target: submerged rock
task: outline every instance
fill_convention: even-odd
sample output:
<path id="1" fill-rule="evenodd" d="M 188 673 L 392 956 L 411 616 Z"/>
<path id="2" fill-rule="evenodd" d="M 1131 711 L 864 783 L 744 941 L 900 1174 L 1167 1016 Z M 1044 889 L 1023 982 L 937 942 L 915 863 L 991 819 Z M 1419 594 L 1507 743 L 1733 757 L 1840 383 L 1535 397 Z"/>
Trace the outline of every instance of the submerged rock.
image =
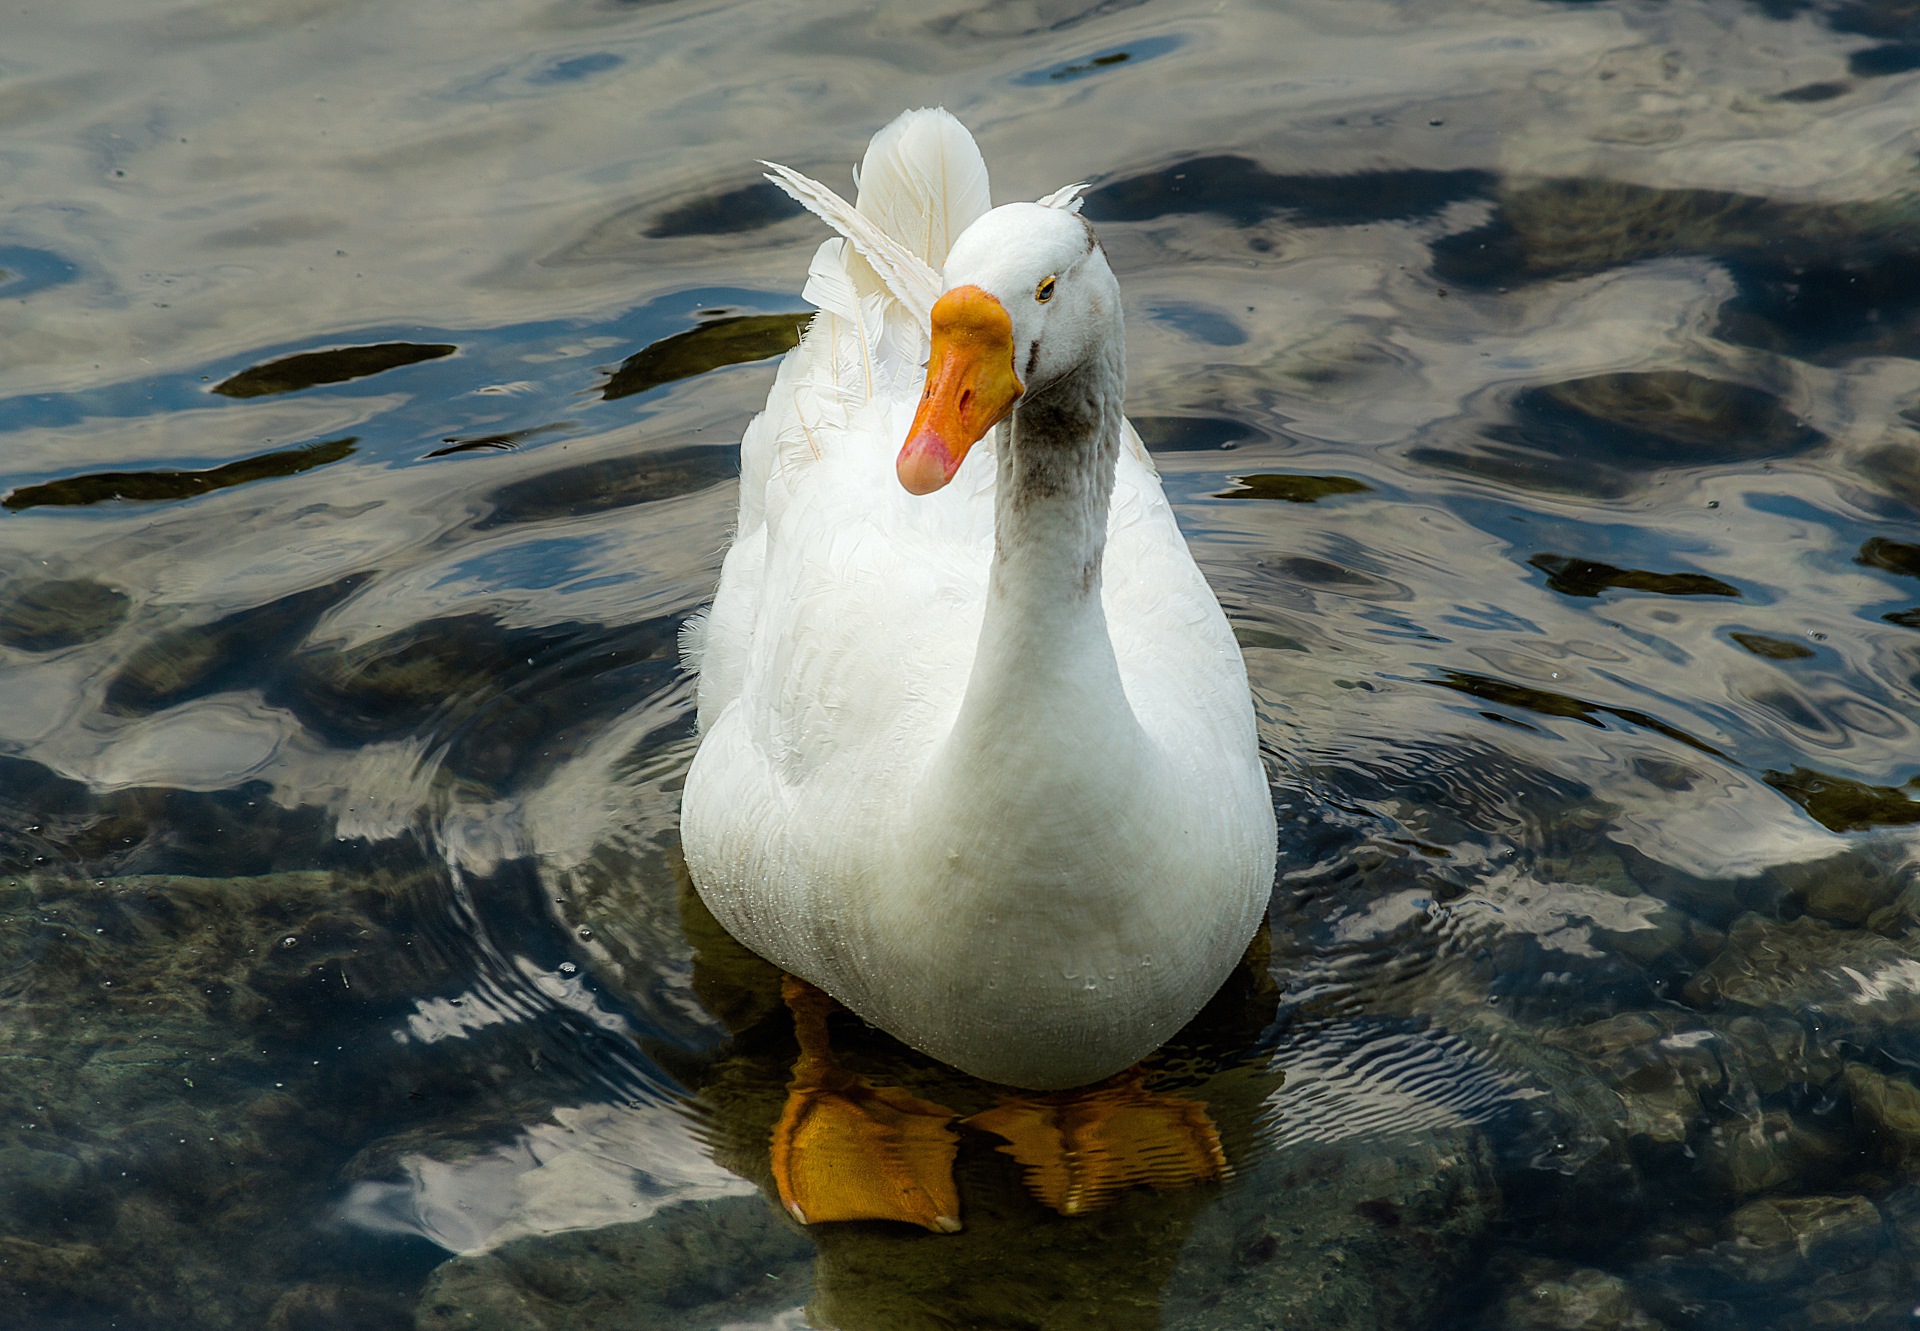
<path id="1" fill-rule="evenodd" d="M 394 938 L 391 927 L 412 880 L 310 870 L 228 880 L 159 875 L 87 880 L 50 874 L 0 879 L 0 972 L 10 980 L 0 1031 L 13 1071 L 0 1082 L 0 1287 L 9 1314 L 25 1309 L 35 1331 L 108 1325 L 301 1328 L 344 1325 L 373 1329 L 405 1325 L 407 1304 L 392 1276 L 370 1280 L 314 1255 L 313 1220 L 324 1211 L 347 1140 L 392 1106 L 378 1087 L 357 1085 L 346 1100 L 326 1082 L 338 1070 L 291 1054 L 291 1044 L 358 1004 L 388 1000 L 429 981 L 424 963 Z"/>
<path id="2" fill-rule="evenodd" d="M 1700 1150 L 1707 1176 L 1735 1196 L 1744 1197 L 1795 1185 L 1842 1156 L 1845 1143 L 1785 1110 L 1763 1110 L 1714 1124 Z"/>
<path id="3" fill-rule="evenodd" d="M 1785 923 L 1750 913 L 1733 922 L 1725 949 L 1687 985 L 1687 997 L 1698 1005 L 1810 1013 L 1841 1029 L 1868 1027 L 1913 1029 L 1920 1012 L 1920 950 L 1911 943 L 1862 930 L 1841 929 L 1808 915 Z"/>
<path id="4" fill-rule="evenodd" d="M 1881 1244 L 1883 1229 L 1881 1217 L 1871 1202 L 1862 1197 L 1818 1196 L 1808 1197 L 1764 1198 L 1735 1210 L 1727 1222 L 1728 1238 L 1714 1251 L 1726 1273 L 1753 1284 L 1780 1283 L 1815 1268 L 1824 1271 L 1855 1269 L 1871 1260 Z"/>
<path id="5" fill-rule="evenodd" d="M 415 1325 L 421 1331 L 697 1331 L 758 1318 L 800 1305 L 809 1296 L 812 1247 L 785 1217 L 756 1197 L 671 1205 L 641 1223 L 516 1240 L 490 1253 L 451 1260 L 433 1272 L 419 1300 Z"/>
<path id="6" fill-rule="evenodd" d="M 1782 866 L 1773 871 L 1773 877 L 1811 914 L 1839 924 L 1857 926 L 1866 925 L 1881 911 L 1915 884 L 1914 868 L 1905 859 L 1862 852 L 1849 852 L 1815 861 Z"/>
<path id="7" fill-rule="evenodd" d="M 1911 1171 L 1920 1167 L 1920 1089 L 1908 1081 L 1891 1078 L 1861 1063 L 1849 1063 L 1845 1072 L 1846 1086 L 1852 1098 L 1856 1119 L 1872 1136 L 1878 1139 L 1903 1170 Z"/>
<path id="8" fill-rule="evenodd" d="M 1840 1074 L 1843 1060 L 1830 1043 L 1801 1021 L 1782 1015 L 1758 1016 L 1744 1013 L 1707 1023 L 1723 1043 L 1725 1061 L 1740 1072 L 1758 1096 L 1770 1096 L 1795 1087 L 1820 1088 Z"/>
<path id="9" fill-rule="evenodd" d="M 365 1290 L 348 1284 L 304 1282 L 293 1287 L 275 1301 L 266 1318 L 262 1331 L 338 1331 L 342 1328 L 369 1328 L 393 1327 L 398 1331 L 404 1324 L 399 1319 L 395 1300 L 389 1295 Z"/>
<path id="10" fill-rule="evenodd" d="M 1522 394 L 1515 402 L 1517 416 L 1542 431 L 1557 426 L 1564 432 L 1550 437 L 1578 441 L 1617 467 L 1719 463 L 1802 451 L 1823 441 L 1821 435 L 1789 412 L 1777 395 L 1747 385 L 1716 380 L 1683 369 L 1603 374 L 1548 384 Z"/>
<path id="11" fill-rule="evenodd" d="M 1620 1097 L 1627 1111 L 1626 1129 L 1629 1136 L 1644 1136 L 1663 1143 L 1685 1142 L 1702 1112 L 1701 1091 L 1718 1085 L 1726 1078 L 1711 1032 L 1685 1014 L 1674 1012 L 1630 1012 L 1599 1022 L 1550 1034 L 1548 1041 L 1581 1057 Z"/>
<path id="12" fill-rule="evenodd" d="M 1888 1329 L 1911 1325 L 1912 1282 L 1910 1261 L 1901 1250 L 1897 1223 L 1891 1246 L 1882 1208 L 1862 1196 L 1835 1193 L 1761 1198 L 1745 1204 L 1713 1226 L 1690 1224 L 1671 1236 L 1676 1241 L 1634 1273 L 1633 1286 L 1648 1310 L 1672 1324 L 1719 1328 L 1811 1326 Z"/>
<path id="13" fill-rule="evenodd" d="M 1267 1325 L 1354 1329 L 1427 1324 L 1481 1255 L 1487 1228 L 1500 1207 L 1490 1151 L 1480 1133 L 1461 1123 L 1451 1130 L 1300 1144 L 1262 1159 L 1255 1173 L 1197 1218 L 1165 1297 L 1163 1326 L 1184 1331 L 1211 1331 Z"/>
<path id="14" fill-rule="evenodd" d="M 125 619 L 132 603 L 126 594 L 89 578 L 39 580 L 18 586 L 0 599 L 0 644 L 31 652 L 49 652 L 97 640 L 109 633 Z"/>
<path id="15" fill-rule="evenodd" d="M 1662 1324 L 1646 1315 L 1635 1303 L 1625 1279 L 1593 1268 L 1558 1268 L 1548 1263 L 1534 1263 L 1524 1271 L 1518 1287 L 1501 1305 L 1496 1325 L 1500 1331 L 1662 1331 Z"/>

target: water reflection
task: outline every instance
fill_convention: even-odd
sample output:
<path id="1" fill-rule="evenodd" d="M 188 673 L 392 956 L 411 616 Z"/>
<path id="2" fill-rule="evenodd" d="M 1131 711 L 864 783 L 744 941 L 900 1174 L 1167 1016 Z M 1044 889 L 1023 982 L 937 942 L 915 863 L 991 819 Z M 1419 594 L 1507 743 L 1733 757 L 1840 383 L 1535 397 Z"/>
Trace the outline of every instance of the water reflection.
<path id="1" fill-rule="evenodd" d="M 129 7 L 103 0 L 81 41 L 57 16 L 14 21 L 0 91 L 13 185 L 0 212 L 0 300 L 13 315 L 0 376 L 0 979 L 16 1073 L 0 1091 L 0 1248 L 23 1326 L 1129 1326 L 1907 1326 L 1920 1243 L 1915 737 L 1920 615 L 1920 263 L 1912 172 L 1913 12 L 1898 3 L 1258 7 L 1026 1 L 848 13 L 566 1 L 481 10 L 301 3 Z M 1286 838 L 1269 943 L 1156 1065 L 1216 1123 L 1232 1178 L 1065 1218 L 1033 1199 L 1018 1162 L 970 1130 L 956 1157 L 966 1231 L 789 1225 L 771 1199 L 766 1152 L 796 1049 L 775 976 L 726 942 L 685 891 L 673 837 L 692 706 L 675 634 L 711 591 L 732 508 L 733 446 L 792 334 L 813 230 L 757 173 L 768 157 L 829 177 L 899 107 L 940 101 L 970 120 L 1009 198 L 1081 178 L 1129 302 L 1131 409 L 1246 653 Z M 972 1114 L 993 1092 L 853 1028 L 848 1053 Z"/>
<path id="2" fill-rule="evenodd" d="M 215 385 L 210 391 L 231 398 L 250 398 L 303 390 L 314 386 L 345 382 L 453 354 L 458 348 L 450 344 L 415 344 L 396 342 L 355 346 L 298 354 L 244 369 Z"/>
<path id="3" fill-rule="evenodd" d="M 117 500 L 151 502 L 184 499 L 231 486 L 292 475 L 344 459 L 354 453 L 357 439 L 349 437 L 256 456 L 204 470 L 190 471 L 159 470 L 95 473 L 12 489 L 0 501 L 0 507 L 22 510 L 45 505 L 80 506 Z"/>

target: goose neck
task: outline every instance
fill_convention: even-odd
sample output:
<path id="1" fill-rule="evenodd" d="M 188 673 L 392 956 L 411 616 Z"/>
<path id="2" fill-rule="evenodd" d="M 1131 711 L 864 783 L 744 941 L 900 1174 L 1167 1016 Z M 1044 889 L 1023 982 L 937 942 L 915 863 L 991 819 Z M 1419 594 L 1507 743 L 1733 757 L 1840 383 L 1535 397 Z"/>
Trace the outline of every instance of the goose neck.
<path id="1" fill-rule="evenodd" d="M 1076 734 L 1076 745 L 1097 735 L 1115 739 L 1135 730 L 1108 632 L 1101 597 L 1102 564 L 1122 421 L 1123 369 L 1116 355 L 1049 385 L 1020 404 L 998 455 L 995 550 L 981 632 L 958 732 L 963 741 L 1030 752 L 1039 735 Z"/>
<path id="2" fill-rule="evenodd" d="M 1023 637 L 1069 631 L 1077 621 L 1099 617 L 1102 565 L 1118 447 L 1122 429 L 1123 364 L 1118 357 L 1102 357 L 1029 397 L 1015 412 L 1000 453 L 996 493 L 995 553 L 989 588 L 988 624 L 1025 625 Z"/>
<path id="3" fill-rule="evenodd" d="M 930 853 L 953 857 L 934 867 L 941 882 L 960 874 L 988 890 L 1018 894 L 1024 884 L 1052 883 L 1060 865 L 1084 863 L 1089 846 L 1116 846 L 1137 833 L 1153 755 L 1123 685 L 1102 607 L 1101 567 L 1122 422 L 1118 366 L 1049 387 L 1021 404 L 998 453 L 996 550 L 976 655 L 954 729 L 922 784 L 919 826 Z"/>

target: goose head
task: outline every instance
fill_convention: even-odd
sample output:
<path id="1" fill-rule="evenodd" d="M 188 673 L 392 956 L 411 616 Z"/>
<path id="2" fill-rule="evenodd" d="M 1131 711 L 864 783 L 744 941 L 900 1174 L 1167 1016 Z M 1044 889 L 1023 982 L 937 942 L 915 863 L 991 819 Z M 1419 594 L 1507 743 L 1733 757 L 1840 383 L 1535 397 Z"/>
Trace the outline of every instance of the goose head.
<path id="1" fill-rule="evenodd" d="M 943 272 L 943 292 L 931 311 L 931 351 L 923 395 L 896 465 L 901 484 L 913 494 L 928 494 L 950 482 L 970 448 L 1023 401 L 1036 397 L 1119 344 L 1120 306 L 1117 284 L 1091 226 L 1073 211 L 1034 203 L 1014 203 L 990 210 L 953 243 Z"/>

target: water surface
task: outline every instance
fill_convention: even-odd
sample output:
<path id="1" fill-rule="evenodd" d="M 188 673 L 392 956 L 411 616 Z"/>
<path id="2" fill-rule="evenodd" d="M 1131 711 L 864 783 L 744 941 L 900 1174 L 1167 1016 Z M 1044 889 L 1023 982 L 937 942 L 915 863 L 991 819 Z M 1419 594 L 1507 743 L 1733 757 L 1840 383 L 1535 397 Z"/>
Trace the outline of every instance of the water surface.
<path id="1" fill-rule="evenodd" d="M 1920 18 L 1899 0 L 1217 4 L 1011 0 L 928 6 L 504 0 L 472 4 L 89 2 L 10 14 L 0 72 L 0 915 L 0 1324 L 28 1327 L 1690 1327 L 1908 1326 L 1920 1239 L 1920 905 L 1910 844 L 1920 816 L 1920 192 L 1914 173 Z M 699 910 L 676 854 L 677 791 L 694 743 L 677 627 L 711 595 L 733 510 L 734 447 L 806 309 L 798 297 L 820 229 L 758 178 L 765 157 L 843 186 L 870 133 L 904 107 L 934 102 L 968 121 L 1007 201 L 1081 180 L 1128 300 L 1130 407 L 1247 655 L 1283 835 L 1270 929 L 1214 1004 L 1158 1058 L 1159 1076 L 1208 1104 L 1235 1172 L 1225 1186 L 1127 1194 L 1088 1218 L 1046 1211 L 989 1136 L 962 1141 L 963 1234 L 947 1240 L 873 1224 L 794 1229 L 767 1197 L 766 1139 L 794 1049 L 773 976 Z M 875 1034 L 846 1030 L 850 1060 L 966 1109 L 992 1096 Z"/>

